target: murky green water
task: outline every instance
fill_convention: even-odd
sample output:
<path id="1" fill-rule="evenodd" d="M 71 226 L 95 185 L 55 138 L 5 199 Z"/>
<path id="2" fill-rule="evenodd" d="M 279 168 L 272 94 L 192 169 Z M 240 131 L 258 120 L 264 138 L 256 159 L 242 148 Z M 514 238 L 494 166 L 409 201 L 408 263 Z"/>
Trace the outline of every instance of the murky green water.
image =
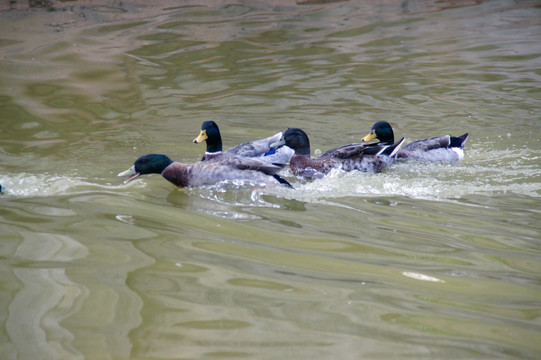
<path id="1" fill-rule="evenodd" d="M 265 4 L 139 7 L 73 6 L 61 11 L 33 10 L 0 12 L 0 183 L 8 188 L 0 198 L 0 352 L 5 359 L 242 359 L 539 358 L 541 328 L 541 8 L 537 2 L 492 1 L 453 8 L 454 2 L 390 2 L 369 5 L 346 2 L 330 4 Z M 311 183 L 300 182 L 284 171 L 297 189 L 258 189 L 217 186 L 178 190 L 159 176 L 146 176 L 124 187 L 116 176 L 142 154 L 160 151 L 181 162 L 197 162 L 205 148 L 192 142 L 204 120 L 217 120 L 227 147 L 295 126 L 308 131 L 314 151 L 361 140 L 375 121 L 388 120 L 399 136 L 412 140 L 433 135 L 470 133 L 464 161 L 458 164 L 399 163 L 382 174 L 337 173 Z"/>

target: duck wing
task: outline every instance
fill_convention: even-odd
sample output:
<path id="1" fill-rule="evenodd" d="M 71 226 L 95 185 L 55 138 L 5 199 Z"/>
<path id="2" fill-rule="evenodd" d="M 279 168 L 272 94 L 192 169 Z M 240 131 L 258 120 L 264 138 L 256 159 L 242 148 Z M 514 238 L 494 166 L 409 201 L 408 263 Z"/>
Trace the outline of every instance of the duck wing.
<path id="1" fill-rule="evenodd" d="M 271 144 L 279 141 L 282 136 L 282 132 L 278 132 L 278 133 L 272 136 L 265 138 L 244 143 L 231 148 L 225 151 L 228 155 L 232 155 L 244 157 L 255 157 L 262 156 L 266 153 L 271 150 Z"/>
<path id="2" fill-rule="evenodd" d="M 193 164 L 185 164 L 174 162 L 165 169 L 162 173 L 163 177 L 170 182 L 179 187 L 197 186 L 214 184 L 222 181 L 235 180 L 244 180 L 255 181 L 260 183 L 289 185 L 288 183 L 276 174 L 282 167 L 278 165 L 271 164 L 260 161 L 255 161 L 245 158 L 224 157 L 223 159 L 214 161 L 204 161 Z"/>
<path id="3" fill-rule="evenodd" d="M 428 151 L 441 148 L 445 148 L 449 146 L 451 142 L 451 135 L 445 135 L 443 136 L 433 137 L 421 140 L 414 141 L 405 145 L 402 149 L 402 151 Z"/>
<path id="4" fill-rule="evenodd" d="M 398 150 L 402 145 L 404 141 L 404 137 L 401 140 L 394 144 L 378 143 L 358 143 L 346 145 L 338 148 L 332 149 L 326 152 L 320 157 L 321 159 L 325 158 L 348 159 L 356 157 L 363 155 L 381 155 L 394 156 Z"/>
<path id="5" fill-rule="evenodd" d="M 225 165 L 237 170 L 249 170 L 258 171 L 263 173 L 267 175 L 273 175 L 279 172 L 286 164 L 272 163 L 262 160 L 262 158 L 257 158 L 234 156 L 225 156 L 213 162 L 221 165 Z"/>
<path id="6" fill-rule="evenodd" d="M 377 152 L 377 144 L 371 144 L 357 143 L 355 144 L 350 144 L 342 146 L 337 148 L 331 149 L 327 151 L 319 157 L 320 159 L 337 158 L 345 159 L 364 154 L 366 153 Z"/>
<path id="7" fill-rule="evenodd" d="M 271 163 L 285 164 L 289 162 L 291 158 L 295 153 L 295 151 L 289 147 L 285 145 L 272 149 L 266 152 L 263 156 L 259 157 L 260 160 Z"/>
<path id="8" fill-rule="evenodd" d="M 463 147 L 468 137 L 468 132 L 458 137 L 453 137 L 450 135 L 446 135 L 438 137 L 434 137 L 422 140 L 418 140 L 404 146 L 398 153 L 398 157 L 429 161 L 459 161 L 463 159 L 464 155 Z"/>

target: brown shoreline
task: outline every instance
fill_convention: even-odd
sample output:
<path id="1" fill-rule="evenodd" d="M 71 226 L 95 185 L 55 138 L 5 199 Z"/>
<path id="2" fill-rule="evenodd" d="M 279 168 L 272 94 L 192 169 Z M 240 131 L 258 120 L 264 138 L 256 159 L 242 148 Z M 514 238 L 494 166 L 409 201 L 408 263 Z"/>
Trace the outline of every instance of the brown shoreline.
<path id="1" fill-rule="evenodd" d="M 200 1 L 194 0 L 181 1 L 175 0 L 158 0 L 154 1 L 142 0 L 130 0 L 126 1 L 110 0 L 30 0 L 23 1 L 11 0 L 0 0 L 0 29 L 2 33 L 0 38 L 9 39 L 14 37 L 14 32 L 32 33 L 41 32 L 47 32 L 51 33 L 64 31 L 70 28 L 115 21 L 130 21 L 157 16 L 190 8 L 199 7 L 215 7 L 233 5 L 259 6 L 264 4 L 281 7 L 294 7 L 300 5 L 313 5 L 312 2 L 297 1 L 293 0 L 253 1 L 209 0 Z M 321 4 L 329 4 L 345 0 L 317 0 Z"/>

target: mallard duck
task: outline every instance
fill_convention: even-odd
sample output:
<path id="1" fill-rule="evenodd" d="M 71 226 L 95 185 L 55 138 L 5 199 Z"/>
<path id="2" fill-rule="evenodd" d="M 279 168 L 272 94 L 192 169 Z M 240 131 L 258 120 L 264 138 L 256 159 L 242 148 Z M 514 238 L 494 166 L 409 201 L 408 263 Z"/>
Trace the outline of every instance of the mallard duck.
<path id="1" fill-rule="evenodd" d="M 405 145 L 397 152 L 397 158 L 407 158 L 430 161 L 459 161 L 463 159 L 464 155 L 463 147 L 468 137 L 468 132 L 460 136 L 456 137 L 448 135 L 433 137 L 422 140 L 418 140 Z M 392 144 L 394 141 L 394 133 L 391 126 L 388 122 L 382 121 L 374 124 L 369 134 L 364 137 L 361 141 L 370 141 L 376 138 L 381 141 L 374 144 Z"/>
<path id="2" fill-rule="evenodd" d="M 338 168 L 345 171 L 351 171 L 355 170 L 359 171 L 377 173 L 382 171 L 386 166 L 394 161 L 394 156 L 402 144 L 404 139 L 392 145 L 388 145 L 366 146 L 366 144 L 350 144 L 327 151 L 320 158 L 310 158 L 310 143 L 307 134 L 302 130 L 298 128 L 290 128 L 285 132 L 280 141 L 271 145 L 272 147 L 286 145 L 294 150 L 295 152 L 290 161 L 290 167 L 293 173 L 300 176 L 311 179 L 321 178 L 333 169 Z"/>
<path id="3" fill-rule="evenodd" d="M 192 164 L 185 164 L 173 161 L 168 156 L 161 154 L 149 154 L 139 157 L 131 168 L 118 174 L 118 176 L 125 176 L 129 177 L 123 182 L 126 184 L 141 175 L 148 174 L 161 174 L 164 178 L 178 187 L 182 187 L 208 185 L 228 180 L 247 180 L 265 184 L 281 184 L 291 187 L 289 183 L 276 174 L 283 166 L 272 164 L 252 158 L 246 158 L 230 156 L 214 160 L 204 161 Z"/>
<path id="4" fill-rule="evenodd" d="M 195 143 L 201 143 L 205 140 L 207 144 L 206 151 L 202 159 L 204 161 L 215 158 L 224 154 L 245 157 L 257 157 L 266 162 L 273 163 L 286 164 L 294 153 L 293 150 L 287 147 L 282 147 L 279 149 L 272 149 L 269 145 L 280 140 L 282 133 L 280 132 L 270 137 L 244 143 L 228 149 L 224 152 L 222 149 L 222 141 L 219 129 L 217 125 L 214 121 L 206 121 L 202 123 L 200 134 L 192 141 Z"/>

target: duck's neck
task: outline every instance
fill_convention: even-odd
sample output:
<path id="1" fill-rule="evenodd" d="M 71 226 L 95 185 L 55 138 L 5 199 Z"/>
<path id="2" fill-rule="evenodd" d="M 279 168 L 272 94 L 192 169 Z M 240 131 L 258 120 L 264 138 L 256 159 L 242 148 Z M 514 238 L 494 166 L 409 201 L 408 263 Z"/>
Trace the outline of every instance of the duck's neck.
<path id="1" fill-rule="evenodd" d="M 296 153 L 291 157 L 290 161 L 298 161 L 307 159 L 311 159 L 310 154 L 306 155 L 303 155 Z"/>
<path id="2" fill-rule="evenodd" d="M 222 155 L 223 153 L 222 151 L 214 152 L 211 153 L 207 151 L 204 155 L 203 154 L 202 161 L 204 161 L 214 159 Z"/>
<path id="3" fill-rule="evenodd" d="M 299 148 L 296 148 L 295 151 L 295 155 L 300 156 L 302 156 L 310 158 L 310 145 Z"/>
<path id="4" fill-rule="evenodd" d="M 217 153 L 222 152 L 222 144 L 221 139 L 212 138 L 208 138 L 206 141 L 207 145 L 206 152 L 209 153 Z"/>

